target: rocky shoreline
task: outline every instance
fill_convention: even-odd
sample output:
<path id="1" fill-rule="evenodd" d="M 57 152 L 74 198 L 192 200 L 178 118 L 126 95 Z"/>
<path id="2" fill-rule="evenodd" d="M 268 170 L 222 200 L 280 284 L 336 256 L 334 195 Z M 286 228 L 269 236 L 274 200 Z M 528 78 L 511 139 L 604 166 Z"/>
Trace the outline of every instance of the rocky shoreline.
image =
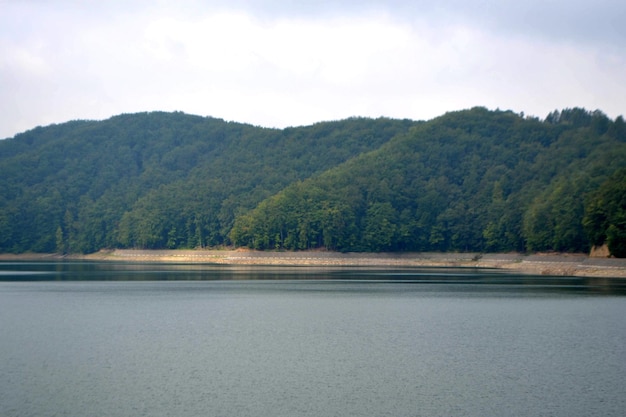
<path id="1" fill-rule="evenodd" d="M 324 251 L 283 252 L 277 251 L 223 250 L 118 250 L 102 251 L 87 255 L 29 254 L 0 254 L 0 261 L 44 261 L 77 260 L 126 262 L 137 262 L 199 263 L 231 265 L 272 265 L 295 266 L 346 267 L 352 266 L 371 267 L 460 267 L 502 269 L 519 273 L 536 275 L 626 278 L 626 259 L 589 257 L 585 254 L 520 254 L 516 253 L 502 254 L 456 253 L 343 253 Z"/>

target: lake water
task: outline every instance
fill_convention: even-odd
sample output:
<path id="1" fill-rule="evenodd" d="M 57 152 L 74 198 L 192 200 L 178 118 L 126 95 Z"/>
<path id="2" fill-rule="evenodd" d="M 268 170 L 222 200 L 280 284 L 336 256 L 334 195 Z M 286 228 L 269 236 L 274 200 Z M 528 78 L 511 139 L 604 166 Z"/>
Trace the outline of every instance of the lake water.
<path id="1" fill-rule="evenodd" d="M 0 263 L 0 417 L 51 416 L 395 416 L 622 416 L 626 414 L 626 296 L 624 281 L 517 276 L 485 271 L 454 269 L 267 268 L 196 265 L 69 263 Z"/>

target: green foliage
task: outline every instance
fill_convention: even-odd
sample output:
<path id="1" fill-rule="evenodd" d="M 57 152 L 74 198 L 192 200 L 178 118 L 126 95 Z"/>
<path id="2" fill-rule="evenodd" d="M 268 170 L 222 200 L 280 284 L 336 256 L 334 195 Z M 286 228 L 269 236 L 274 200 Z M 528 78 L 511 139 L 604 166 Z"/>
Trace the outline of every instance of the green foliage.
<path id="1" fill-rule="evenodd" d="M 345 227 L 333 229 L 322 241 L 332 243 L 330 247 L 312 237 L 303 245 L 287 246 L 288 249 L 325 246 L 342 251 L 428 250 L 453 251 L 520 251 L 531 250 L 586 251 L 590 246 L 582 225 L 585 197 L 613 168 L 626 165 L 624 138 L 610 133 L 614 123 L 598 112 L 589 113 L 581 109 L 565 110 L 551 121 L 541 122 L 535 119 L 524 119 L 510 112 L 491 112 L 481 108 L 448 114 L 430 122 L 414 126 L 409 132 L 397 136 L 376 150 L 362 155 L 320 175 L 287 188 L 246 215 L 245 222 L 236 221 L 233 230 L 239 237 L 246 229 L 246 239 L 233 243 L 260 248 L 272 247 L 272 236 L 282 235 L 282 229 L 275 229 L 271 220 L 283 216 L 302 219 L 333 218 L 330 208 L 343 207 L 341 219 L 349 219 Z M 308 222 L 305 235 L 315 237 L 316 223 Z"/>
<path id="2" fill-rule="evenodd" d="M 605 181 L 596 191 L 589 195 L 585 205 L 585 215 L 583 221 L 584 228 L 592 244 L 597 245 L 607 244 L 611 254 L 617 257 L 626 257 L 626 167 L 618 170 Z"/>
<path id="3" fill-rule="evenodd" d="M 104 248 L 188 248 L 233 245 L 260 249 L 299 250 L 323 247 L 340 251 L 518 251 L 531 250 L 586 251 L 591 244 L 606 241 L 616 254 L 621 253 L 626 222 L 613 199 L 622 183 L 615 177 L 601 187 L 610 175 L 626 166 L 626 125 L 621 117 L 613 121 L 601 112 L 576 108 L 553 112 L 543 121 L 509 112 L 476 108 L 448 114 L 428 122 L 357 118 L 277 130 L 176 113 L 123 114 L 101 122 L 79 121 L 40 127 L 0 142 L 0 252 L 92 252 Z"/>
<path id="4" fill-rule="evenodd" d="M 560 177 L 551 183 L 552 184 L 533 201 L 526 211 L 523 223 L 523 232 L 528 250 L 533 251 L 545 251 L 550 250 L 579 252 L 588 250 L 588 242 L 583 231 L 582 220 L 584 213 L 584 204 L 583 197 L 588 190 L 590 182 L 582 176 L 574 177 Z"/>
<path id="5" fill-rule="evenodd" d="M 230 243 L 228 236 L 235 218 L 295 181 L 303 179 L 337 165 L 365 151 L 375 149 L 397 134 L 405 131 L 416 122 L 382 119 L 351 119 L 282 130 L 266 129 L 214 119 L 175 113 L 157 112 L 117 116 L 101 122 L 76 121 L 32 130 L 0 142 L 0 252 L 91 252 L 110 247 L 169 248 L 216 246 Z"/>

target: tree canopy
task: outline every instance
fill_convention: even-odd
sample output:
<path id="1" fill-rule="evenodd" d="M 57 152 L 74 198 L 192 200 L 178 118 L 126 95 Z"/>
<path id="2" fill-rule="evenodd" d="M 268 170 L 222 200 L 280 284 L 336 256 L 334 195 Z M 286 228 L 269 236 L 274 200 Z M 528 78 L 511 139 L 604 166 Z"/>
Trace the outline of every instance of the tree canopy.
<path id="1" fill-rule="evenodd" d="M 92 252 L 104 248 L 188 248 L 232 245 L 263 249 L 302 250 L 316 248 L 345 251 L 586 251 L 594 244 L 607 242 L 615 256 L 625 256 L 626 223 L 622 200 L 626 162 L 626 127 L 622 117 L 612 120 L 601 112 L 575 108 L 551 112 L 544 121 L 510 112 L 475 108 L 447 114 L 427 122 L 405 120 L 356 118 L 283 129 L 268 129 L 206 117 L 161 112 L 120 115 L 104 121 L 77 121 L 37 128 L 0 142 L 0 252 Z"/>
<path id="2" fill-rule="evenodd" d="M 292 183 L 337 165 L 363 152 L 375 149 L 399 133 L 406 130 L 416 122 L 385 119 L 351 119 L 283 130 L 267 129 L 215 119 L 176 113 L 156 113 L 123 114 L 101 122 L 79 121 L 37 128 L 0 142 L 0 252 L 92 252 L 102 248 L 121 247 L 157 248 L 216 246 L 230 243 L 227 236 L 235 217 L 255 207 L 258 203 Z"/>

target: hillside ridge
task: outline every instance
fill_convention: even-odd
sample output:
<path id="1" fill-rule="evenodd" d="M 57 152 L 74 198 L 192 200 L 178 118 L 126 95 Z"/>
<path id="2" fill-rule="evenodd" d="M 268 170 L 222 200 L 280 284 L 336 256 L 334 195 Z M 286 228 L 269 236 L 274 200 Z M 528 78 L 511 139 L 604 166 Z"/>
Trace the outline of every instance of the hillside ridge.
<path id="1" fill-rule="evenodd" d="M 626 127 L 622 116 L 612 120 L 601 112 L 575 108 L 552 112 L 543 120 L 509 112 L 478 107 L 446 114 L 430 121 L 354 118 L 278 130 L 181 113 L 157 112 L 119 115 L 103 121 L 76 121 L 36 128 L 0 142 L 0 253 L 93 253 L 103 249 L 202 249 L 232 245 L 260 250 L 306 250 L 319 248 L 342 252 L 583 252 L 607 242 L 615 254 L 622 253 L 621 242 L 626 239 L 619 201 L 626 177 L 619 171 L 626 167 Z"/>

